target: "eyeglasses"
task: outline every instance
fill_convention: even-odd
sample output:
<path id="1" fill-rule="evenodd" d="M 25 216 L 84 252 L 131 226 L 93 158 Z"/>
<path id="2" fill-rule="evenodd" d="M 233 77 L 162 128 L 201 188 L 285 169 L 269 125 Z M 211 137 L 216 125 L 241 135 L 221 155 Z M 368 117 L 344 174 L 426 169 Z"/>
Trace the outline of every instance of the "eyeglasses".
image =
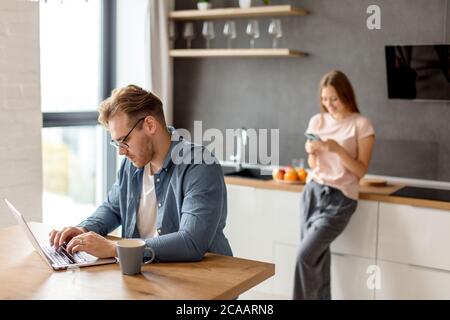
<path id="1" fill-rule="evenodd" d="M 147 117 L 142 117 L 144 118 L 139 119 L 128 133 L 125 137 L 120 140 L 121 141 L 111 140 L 110 143 L 111 145 L 118 149 L 120 148 L 127 149 L 129 148 L 129 145 L 125 142 L 126 140 L 135 128 L 139 123 L 141 121 L 145 119 Z"/>

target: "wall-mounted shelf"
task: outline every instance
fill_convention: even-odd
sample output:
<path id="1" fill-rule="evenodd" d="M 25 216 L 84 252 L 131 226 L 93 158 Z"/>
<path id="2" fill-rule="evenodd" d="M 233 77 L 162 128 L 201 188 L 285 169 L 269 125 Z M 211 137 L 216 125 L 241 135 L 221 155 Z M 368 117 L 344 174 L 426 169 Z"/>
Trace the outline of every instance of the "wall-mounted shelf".
<path id="1" fill-rule="evenodd" d="M 274 6 L 262 6 L 246 8 L 220 8 L 204 10 L 185 10 L 171 11 L 169 14 L 169 20 L 210 20 L 215 19 L 238 18 L 246 18 L 270 16 L 293 16 L 308 15 L 307 11 L 302 9 L 296 8 L 290 5 L 278 5 Z"/>
<path id="2" fill-rule="evenodd" d="M 306 55 L 306 53 L 299 51 L 283 48 L 275 48 L 277 49 L 267 48 L 268 49 L 262 48 L 263 49 L 257 48 L 259 49 L 176 49 L 170 50 L 170 56 L 176 58 L 197 58 L 220 57 L 302 57 Z"/>

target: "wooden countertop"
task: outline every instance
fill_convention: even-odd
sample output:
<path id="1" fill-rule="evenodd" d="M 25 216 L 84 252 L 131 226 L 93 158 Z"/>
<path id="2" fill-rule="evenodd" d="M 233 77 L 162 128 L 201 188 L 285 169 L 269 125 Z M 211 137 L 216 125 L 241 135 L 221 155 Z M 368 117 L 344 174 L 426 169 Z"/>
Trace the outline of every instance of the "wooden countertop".
<path id="1" fill-rule="evenodd" d="M 122 275 L 118 264 L 113 264 L 88 267 L 64 271 L 53 272 L 41 258 L 18 225 L 0 229 L 0 299 L 125 299 L 172 299 L 176 300 L 207 299 L 232 299 L 274 275 L 275 271 L 275 264 L 213 254 L 207 254 L 202 261 L 194 262 L 153 263 L 143 266 L 141 275 L 132 276 Z M 40 223 L 28 223 L 40 242 L 48 240 L 49 227 Z"/>
<path id="2" fill-rule="evenodd" d="M 389 184 L 384 187 L 360 186 L 360 199 L 366 200 L 377 201 L 415 206 L 426 207 L 446 210 L 450 210 L 450 202 L 437 201 L 402 197 L 390 196 L 390 194 L 405 186 L 406 185 L 393 184 Z M 225 177 L 225 184 L 246 186 L 250 187 L 268 189 L 286 191 L 296 192 L 300 193 L 303 189 L 304 185 L 298 184 L 286 184 L 277 182 L 273 180 L 260 180 L 248 178 L 234 177 Z"/>

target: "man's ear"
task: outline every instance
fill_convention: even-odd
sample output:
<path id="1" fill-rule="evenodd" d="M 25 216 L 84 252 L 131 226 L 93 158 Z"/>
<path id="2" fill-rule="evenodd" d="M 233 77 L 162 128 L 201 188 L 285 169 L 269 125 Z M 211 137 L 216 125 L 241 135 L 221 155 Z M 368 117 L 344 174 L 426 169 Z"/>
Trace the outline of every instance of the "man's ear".
<path id="1" fill-rule="evenodd" d="M 152 116 L 147 116 L 144 120 L 144 127 L 146 131 L 152 135 L 155 134 L 157 127 L 156 119 Z"/>

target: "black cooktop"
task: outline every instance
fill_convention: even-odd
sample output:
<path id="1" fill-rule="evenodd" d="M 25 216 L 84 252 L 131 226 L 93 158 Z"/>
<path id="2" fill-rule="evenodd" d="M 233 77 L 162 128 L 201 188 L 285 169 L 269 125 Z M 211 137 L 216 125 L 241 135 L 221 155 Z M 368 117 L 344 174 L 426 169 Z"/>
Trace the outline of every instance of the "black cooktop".
<path id="1" fill-rule="evenodd" d="M 422 199 L 440 201 L 450 202 L 450 190 L 437 189 L 417 187 L 412 187 L 408 186 L 402 188 L 395 192 L 391 194 L 393 196 Z"/>

